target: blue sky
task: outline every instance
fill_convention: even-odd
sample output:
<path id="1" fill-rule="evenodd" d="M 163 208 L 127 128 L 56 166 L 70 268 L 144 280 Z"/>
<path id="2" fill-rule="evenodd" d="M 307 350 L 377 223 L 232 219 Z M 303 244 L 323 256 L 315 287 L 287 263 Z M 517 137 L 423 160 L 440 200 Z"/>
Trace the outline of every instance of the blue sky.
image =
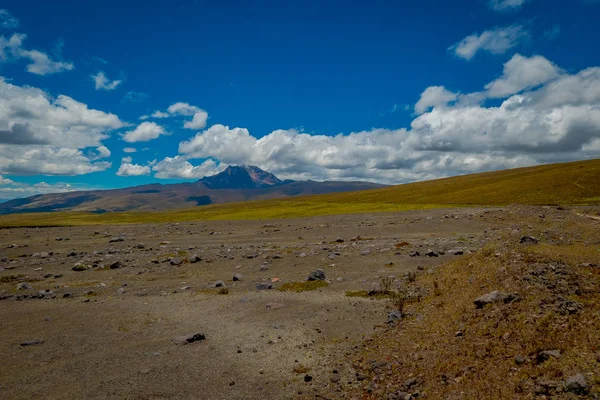
<path id="1" fill-rule="evenodd" d="M 383 1 L 347 2 L 329 1 L 146 1 L 142 7 L 136 2 L 29 1 L 4 0 L 0 20 L 0 199 L 53 191 L 131 186 L 153 182 L 168 183 L 194 180 L 233 164 L 255 164 L 283 178 L 361 180 L 398 183 L 458 174 L 599 156 L 600 146 L 600 27 L 600 2 L 589 0 L 559 0 Z"/>

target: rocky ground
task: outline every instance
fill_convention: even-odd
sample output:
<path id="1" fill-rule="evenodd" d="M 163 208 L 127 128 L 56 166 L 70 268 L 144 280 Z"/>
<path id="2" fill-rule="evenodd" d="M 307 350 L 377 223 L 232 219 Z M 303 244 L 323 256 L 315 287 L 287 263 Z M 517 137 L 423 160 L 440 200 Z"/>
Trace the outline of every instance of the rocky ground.
<path id="1" fill-rule="evenodd" d="M 173 224 L 3 229 L 0 234 L 0 399 L 60 398 L 129 399 L 224 399 L 355 398 L 397 395 L 423 397 L 427 392 L 411 385 L 406 393 L 397 388 L 384 393 L 363 366 L 366 343 L 409 320 L 402 312 L 395 319 L 386 296 L 381 296 L 381 279 L 390 277 L 391 288 L 399 291 L 419 276 L 434 277 L 441 265 L 480 255 L 480 249 L 509 232 L 520 237 L 526 233 L 548 242 L 582 222 L 597 230 L 598 220 L 580 215 L 582 211 L 535 207 L 511 207 L 507 209 L 452 209 L 267 221 L 208 221 Z M 308 276 L 319 284 L 306 284 Z M 425 288 L 421 295 L 432 296 Z"/>

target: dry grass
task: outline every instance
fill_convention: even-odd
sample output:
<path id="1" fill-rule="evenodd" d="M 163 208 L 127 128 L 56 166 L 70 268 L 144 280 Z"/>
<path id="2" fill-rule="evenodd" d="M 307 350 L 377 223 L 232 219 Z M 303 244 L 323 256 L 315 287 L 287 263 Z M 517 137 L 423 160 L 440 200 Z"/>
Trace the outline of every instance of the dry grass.
<path id="1" fill-rule="evenodd" d="M 567 163 L 555 164 L 478 174 L 468 175 L 357 192 L 340 193 L 293 198 L 282 200 L 269 200 L 211 205 L 188 209 L 160 212 L 131 212 L 96 214 L 80 212 L 67 212 L 5 215 L 0 217 L 0 227 L 28 226 L 55 226 L 175 222 L 195 220 L 236 220 L 290 218 L 298 218 L 324 215 L 372 212 L 383 212 L 480 205 L 535 204 L 555 204 L 574 205 L 597 204 L 600 200 L 600 159 Z"/>
<path id="2" fill-rule="evenodd" d="M 286 283 L 282 285 L 278 288 L 279 291 L 290 292 L 295 292 L 297 293 L 307 291 L 311 291 L 327 287 L 329 283 L 322 281 L 315 280 L 317 281 L 290 282 Z"/>
<path id="3" fill-rule="evenodd" d="M 586 375 L 593 393 L 599 394 L 600 372 L 599 356 L 600 336 L 600 269 L 580 267 L 581 262 L 597 262 L 600 248 L 600 234 L 597 229 L 591 236 L 585 235 L 584 239 L 597 245 L 587 245 L 582 242 L 556 245 L 543 244 L 528 247 L 517 245 L 518 237 L 509 237 L 475 254 L 462 257 L 442 267 L 434 274 L 419 274 L 415 284 L 430 292 L 420 303 L 408 304 L 404 310 L 409 316 L 397 325 L 377 334 L 354 358 L 354 366 L 369 378 L 363 382 L 362 396 L 369 399 L 382 398 L 395 391 L 422 391 L 431 399 L 534 399 L 536 390 L 554 398 L 579 398 L 570 394 L 560 393 L 566 378 L 578 373 Z M 508 304 L 495 304 L 477 310 L 473 303 L 474 299 L 493 290 L 520 293 L 521 301 Z M 536 360 L 539 351 L 556 349 L 562 352 L 560 359 L 552 359 L 540 364 Z M 409 390 L 403 387 L 403 381 L 416 376 L 418 384 Z M 373 370 L 372 364 L 377 361 L 387 361 L 386 367 Z M 524 363 L 520 366 L 514 361 L 517 356 L 523 357 Z"/>

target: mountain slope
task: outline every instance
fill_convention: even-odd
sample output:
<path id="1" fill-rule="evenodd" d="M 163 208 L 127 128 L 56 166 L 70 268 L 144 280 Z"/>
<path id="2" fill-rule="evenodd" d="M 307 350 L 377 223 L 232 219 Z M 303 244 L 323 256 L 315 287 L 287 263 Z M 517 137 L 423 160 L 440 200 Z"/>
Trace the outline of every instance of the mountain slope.
<path id="1" fill-rule="evenodd" d="M 320 194 L 370 189 L 382 187 L 382 185 L 364 182 L 342 182 L 282 181 L 274 175 L 253 166 L 243 166 L 241 167 L 230 167 L 215 176 L 203 178 L 197 182 L 165 185 L 155 184 L 120 189 L 87 191 L 40 195 L 22 199 L 16 199 L 0 204 L 0 214 L 31 212 L 74 211 L 87 211 L 99 213 L 125 211 L 157 211 L 208 205 L 210 204 L 284 198 L 294 196 Z"/>

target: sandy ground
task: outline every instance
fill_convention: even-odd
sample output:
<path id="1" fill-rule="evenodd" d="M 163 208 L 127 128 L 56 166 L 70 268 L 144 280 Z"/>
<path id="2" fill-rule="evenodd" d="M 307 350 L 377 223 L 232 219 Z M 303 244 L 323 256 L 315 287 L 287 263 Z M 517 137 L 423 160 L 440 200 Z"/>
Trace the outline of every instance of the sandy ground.
<path id="1" fill-rule="evenodd" d="M 315 398 L 331 379 L 353 380 L 353 375 L 335 362 L 387 321 L 387 302 L 344 295 L 349 290 L 370 289 L 382 277 L 393 276 L 399 278 L 418 267 L 433 268 L 457 256 L 447 253 L 451 249 L 478 250 L 501 215 L 501 211 L 478 209 L 450 209 L 412 212 L 323 217 L 292 220 L 260 221 L 227 221 L 65 228 L 0 229 L 0 300 L 0 399 L 64 398 L 73 399 L 261 399 Z M 302 293 L 282 292 L 276 289 L 286 282 L 303 281 L 317 268 L 325 270 L 329 287 Z M 171 343 L 174 337 L 203 332 L 206 340 L 182 346 Z M 56 298 L 48 299 L 28 298 L 42 290 L 52 290 Z M 224 281 L 230 294 L 219 294 L 212 287 L 217 280 Z M 273 281 L 274 290 L 256 290 L 256 284 Z M 77 262 L 94 267 L 82 272 L 71 270 Z M 423 256 L 428 249 L 446 253 L 437 257 Z M 43 344 L 21 346 L 22 341 L 43 340 Z M 18 283 L 28 282 L 32 289 L 17 290 Z M 186 262 L 195 253 L 203 260 L 196 263 Z M 269 303 L 284 304 L 284 308 L 267 309 Z M 124 241 L 109 243 L 111 238 L 123 235 Z M 232 282 L 233 274 L 242 274 L 242 281 Z M 107 268 L 118 260 L 123 267 L 115 269 Z M 170 265 L 173 257 L 184 262 L 180 265 Z M 410 251 L 419 251 L 421 256 L 409 257 Z M 397 248 L 399 242 L 407 242 L 411 245 Z M 350 241 L 358 234 L 365 240 Z M 305 383 L 306 374 L 314 379 Z"/>

